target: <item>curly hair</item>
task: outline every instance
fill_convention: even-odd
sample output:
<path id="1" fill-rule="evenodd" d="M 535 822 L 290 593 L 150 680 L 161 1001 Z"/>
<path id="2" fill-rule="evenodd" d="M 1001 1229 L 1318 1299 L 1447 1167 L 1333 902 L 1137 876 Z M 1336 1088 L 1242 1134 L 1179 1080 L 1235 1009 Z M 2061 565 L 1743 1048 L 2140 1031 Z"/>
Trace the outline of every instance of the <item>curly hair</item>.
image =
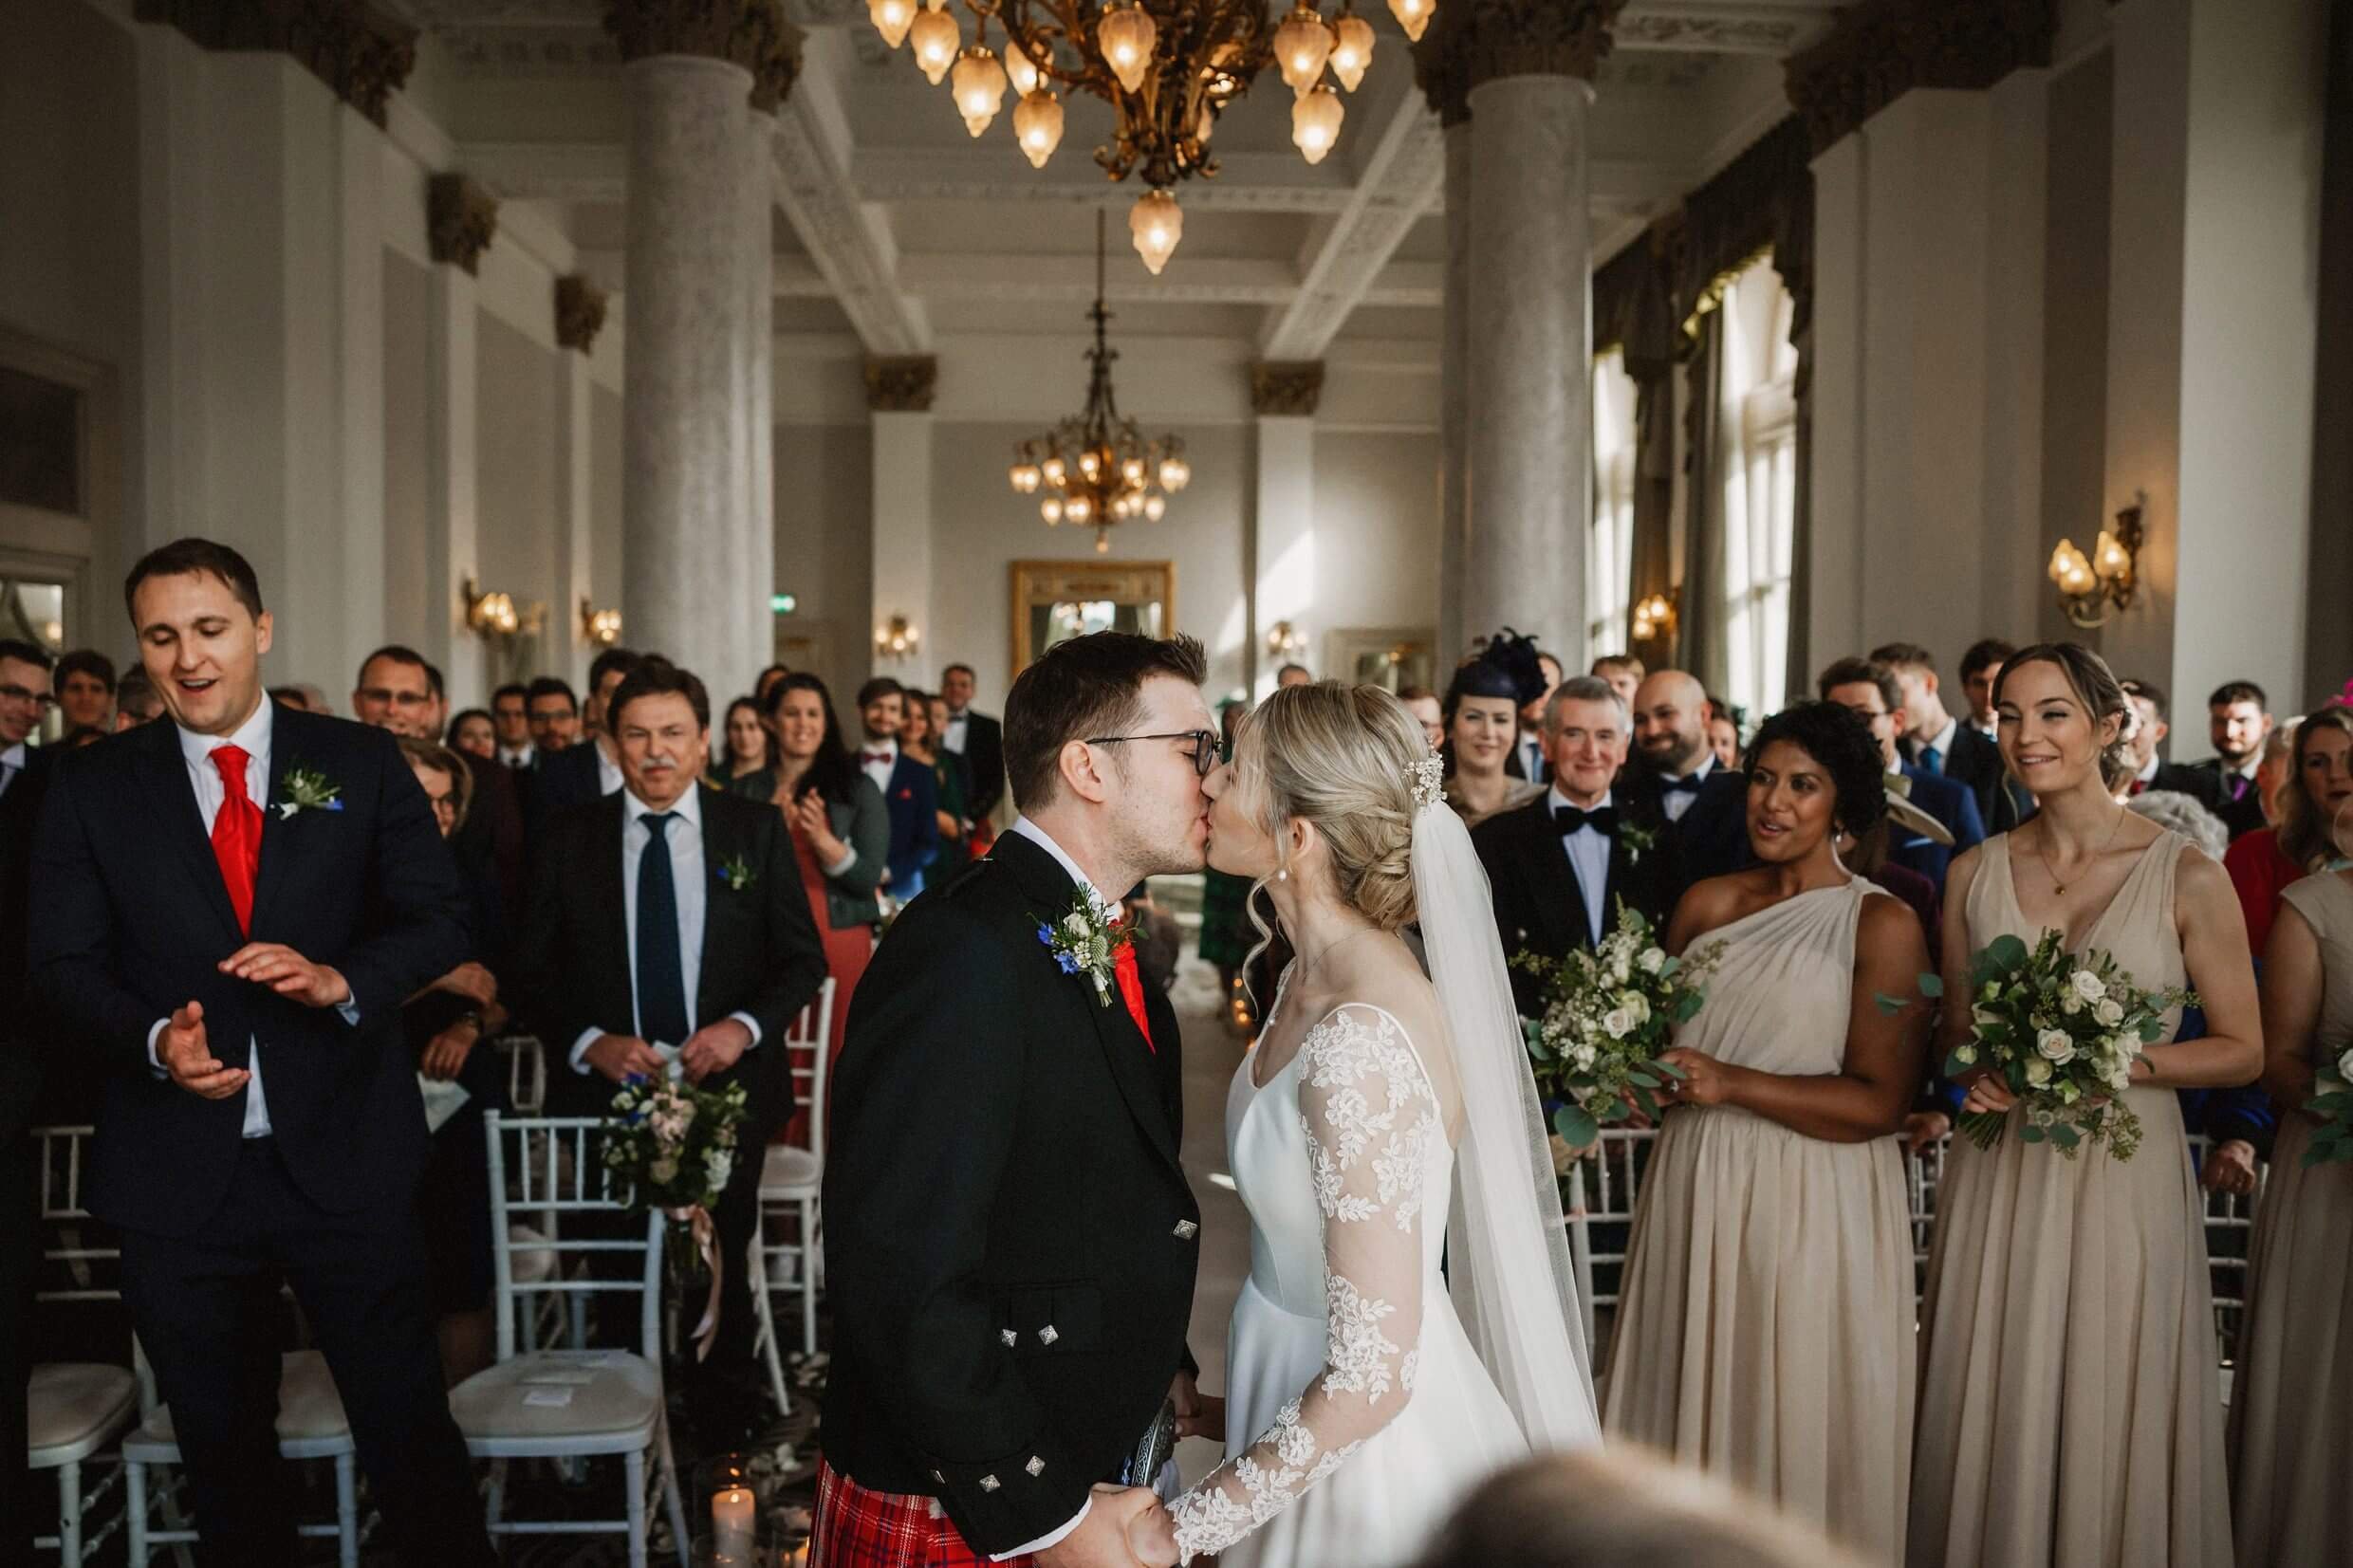
<path id="1" fill-rule="evenodd" d="M 1869 832 L 1886 814 L 1886 775 L 1882 751 L 1867 722 L 1844 706 L 1825 700 L 1800 702 L 1766 719 L 1751 741 L 1743 760 L 1744 770 L 1751 772 L 1769 748 L 1779 742 L 1793 745 L 1826 770 L 1835 792 L 1834 821 L 1839 829 L 1859 839 Z"/>

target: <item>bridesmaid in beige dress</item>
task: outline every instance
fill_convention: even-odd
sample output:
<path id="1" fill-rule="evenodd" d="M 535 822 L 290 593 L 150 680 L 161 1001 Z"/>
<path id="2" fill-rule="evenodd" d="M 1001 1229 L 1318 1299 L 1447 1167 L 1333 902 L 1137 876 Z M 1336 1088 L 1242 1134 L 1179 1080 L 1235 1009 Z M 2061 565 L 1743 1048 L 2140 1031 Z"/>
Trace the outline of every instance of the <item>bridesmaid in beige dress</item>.
<path id="1" fill-rule="evenodd" d="M 1718 1473 L 1816 1522 L 1875 1563 L 1901 1561 L 1914 1396 L 1913 1259 L 1903 1167 L 1897 1138 L 1922 1072 L 1928 1016 L 1916 988 L 1929 959 L 1917 915 L 1840 863 L 1834 844 L 1841 831 L 1866 833 L 1886 809 L 1879 745 L 1844 708 L 1807 702 L 1768 720 L 1754 744 L 1747 813 L 1758 867 L 1698 884 L 1681 900 L 1668 936 L 1671 951 L 1721 941 L 1724 950 L 1702 1008 L 1664 1058 L 1690 1075 L 1672 1090 L 1631 1238 L 1605 1388 L 1605 1427 Z M 1881 993 L 1912 999 L 1893 1015 L 1876 1004 Z"/>
<path id="2" fill-rule="evenodd" d="M 1964 997 L 1970 954 L 2006 932 L 2032 943 L 2046 928 L 2061 930 L 2069 950 L 2104 949 L 2144 987 L 2195 987 L 2211 1032 L 2196 1041 L 2149 1045 L 2124 1098 L 2145 1129 L 2139 1153 L 2124 1162 L 2093 1146 L 2072 1160 L 2020 1137 L 2017 1120 L 1991 1152 L 1956 1138 L 1946 1172 L 1920 1325 L 1922 1374 L 1908 1551 L 1915 1568 L 2219 1568 L 2232 1560 L 2218 1367 L 2200 1204 L 2174 1088 L 2245 1084 L 2261 1067 L 2255 988 L 2242 917 L 2226 875 L 2186 840 L 2117 805 L 2102 784 L 2103 753 L 2116 746 L 2126 701 L 2105 663 L 2074 643 L 2029 648 L 2003 667 L 1996 693 L 2004 761 L 2039 802 L 2036 820 L 1955 860 L 1947 891 L 1943 964 L 1947 995 Z M 1968 1112 L 2012 1110 L 2007 1087 L 1980 1074 L 1968 1077 Z M 1947 1008 L 1939 1043 L 1947 1051 L 1967 1035 L 1967 1010 Z"/>
<path id="3" fill-rule="evenodd" d="M 2284 1114 L 2251 1248 L 2248 1302 L 2230 1429 L 2237 1559 L 2243 1568 L 2341 1561 L 2353 1552 L 2353 1486 L 2348 1486 L 2348 1456 L 2353 1456 L 2353 1162 L 2303 1168 L 2315 1122 L 2300 1109 L 2314 1089 L 2315 1066 L 2353 1051 L 2353 870 L 2317 875 L 2289 885 L 2267 948 L 2261 997 L 2268 1060 L 2263 1083 Z M 2338 821 L 2338 848 L 2353 843 L 2353 807 Z"/>

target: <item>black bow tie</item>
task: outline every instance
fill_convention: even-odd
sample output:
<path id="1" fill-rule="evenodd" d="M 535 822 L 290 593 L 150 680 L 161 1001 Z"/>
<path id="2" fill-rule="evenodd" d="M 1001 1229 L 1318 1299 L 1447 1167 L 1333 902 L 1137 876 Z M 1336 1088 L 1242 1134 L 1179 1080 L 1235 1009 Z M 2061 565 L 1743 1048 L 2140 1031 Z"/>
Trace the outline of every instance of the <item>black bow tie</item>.
<path id="1" fill-rule="evenodd" d="M 1681 778 L 1670 778 L 1663 781 L 1660 785 L 1662 793 L 1698 793 L 1704 781 L 1700 775 L 1695 774 Z"/>
<path id="2" fill-rule="evenodd" d="M 1570 805 L 1554 806 L 1552 815 L 1557 828 L 1564 836 L 1590 827 L 1606 837 L 1614 837 L 1619 825 L 1619 814 L 1614 806 L 1605 805 L 1589 811 Z"/>

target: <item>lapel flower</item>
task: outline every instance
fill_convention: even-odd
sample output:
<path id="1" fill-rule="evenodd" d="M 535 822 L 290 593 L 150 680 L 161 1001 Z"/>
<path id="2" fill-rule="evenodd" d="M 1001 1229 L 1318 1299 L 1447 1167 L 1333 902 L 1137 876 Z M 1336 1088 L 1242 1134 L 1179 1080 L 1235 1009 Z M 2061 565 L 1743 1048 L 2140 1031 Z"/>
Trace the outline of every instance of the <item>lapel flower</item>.
<path id="1" fill-rule="evenodd" d="M 731 891 L 741 893 L 752 887 L 758 879 L 758 873 L 739 852 L 718 866 L 715 875 Z"/>
<path id="2" fill-rule="evenodd" d="M 1621 821 L 1618 833 L 1618 841 L 1625 850 L 1629 865 L 1639 865 L 1642 856 L 1657 847 L 1657 829 Z"/>
<path id="3" fill-rule="evenodd" d="M 1117 952 L 1131 942 L 1133 934 L 1095 902 L 1084 888 L 1075 890 L 1070 910 L 1057 920 L 1037 919 L 1037 939 L 1048 950 L 1064 974 L 1083 974 L 1094 985 L 1101 1006 L 1109 1007 L 1113 991 Z"/>
<path id="4" fill-rule="evenodd" d="M 275 803 L 282 820 L 290 819 L 300 811 L 310 810 L 341 811 L 344 808 L 340 796 L 340 785 L 330 783 L 324 774 L 313 768 L 296 765 L 289 768 L 282 783 L 280 798 Z"/>

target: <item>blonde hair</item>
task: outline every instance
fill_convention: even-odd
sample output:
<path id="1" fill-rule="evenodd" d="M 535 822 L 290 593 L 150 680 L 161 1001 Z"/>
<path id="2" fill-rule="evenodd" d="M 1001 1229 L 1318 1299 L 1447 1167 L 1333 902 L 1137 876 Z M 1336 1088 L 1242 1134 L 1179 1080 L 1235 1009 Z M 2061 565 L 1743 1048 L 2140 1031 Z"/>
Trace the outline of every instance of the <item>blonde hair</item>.
<path id="1" fill-rule="evenodd" d="M 1394 932 L 1414 920 L 1416 910 L 1410 858 L 1416 769 L 1431 753 L 1420 724 L 1392 693 L 1379 688 L 1325 682 L 1277 690 L 1242 721 L 1237 732 L 1236 771 L 1247 800 L 1254 802 L 1263 829 L 1280 842 L 1288 821 L 1311 822 L 1327 847 L 1337 895 L 1381 930 Z"/>
<path id="2" fill-rule="evenodd" d="M 2292 745 L 2293 769 L 2278 787 L 2279 820 L 2275 837 L 2280 852 L 2307 874 L 2325 867 L 2332 853 L 2333 821 L 2325 819 L 2320 802 L 2313 800 L 2304 777 L 2311 741 L 2325 729 L 2353 736 L 2353 708 L 2332 703 L 2308 715 L 2299 725 Z"/>

